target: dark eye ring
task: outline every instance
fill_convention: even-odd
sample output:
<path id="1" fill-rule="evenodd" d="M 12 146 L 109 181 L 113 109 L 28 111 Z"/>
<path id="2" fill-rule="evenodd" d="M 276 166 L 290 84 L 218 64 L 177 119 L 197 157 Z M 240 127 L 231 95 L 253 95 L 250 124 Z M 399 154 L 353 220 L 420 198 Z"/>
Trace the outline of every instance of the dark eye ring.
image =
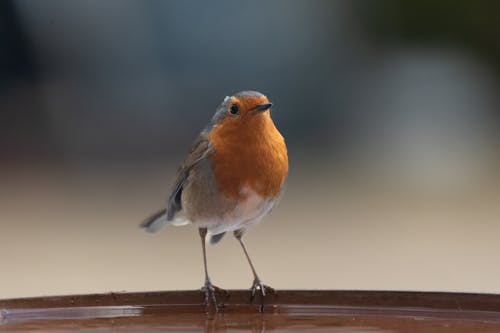
<path id="1" fill-rule="evenodd" d="M 231 114 L 236 115 L 238 113 L 239 109 L 237 104 L 233 104 L 230 106 L 230 110 L 229 110 Z"/>

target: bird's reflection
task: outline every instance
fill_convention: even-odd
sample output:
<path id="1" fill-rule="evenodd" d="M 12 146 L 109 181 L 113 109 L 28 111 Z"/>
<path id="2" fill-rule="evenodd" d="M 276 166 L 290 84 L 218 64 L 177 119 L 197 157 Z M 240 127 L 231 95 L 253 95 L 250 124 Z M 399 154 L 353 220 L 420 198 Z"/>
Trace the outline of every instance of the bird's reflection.
<path id="1" fill-rule="evenodd" d="M 266 332 L 266 327 L 267 315 L 261 314 L 233 314 L 229 315 L 222 313 L 215 313 L 217 314 L 207 315 L 204 322 L 203 331 L 205 333 L 220 332 L 233 331 L 235 330 L 243 332 L 261 333 Z"/>

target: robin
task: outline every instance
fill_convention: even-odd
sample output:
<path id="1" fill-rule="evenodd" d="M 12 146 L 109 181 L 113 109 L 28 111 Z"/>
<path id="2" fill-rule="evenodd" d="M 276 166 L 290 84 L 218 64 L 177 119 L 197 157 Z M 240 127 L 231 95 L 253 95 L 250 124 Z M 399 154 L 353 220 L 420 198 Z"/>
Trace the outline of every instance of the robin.
<path id="1" fill-rule="evenodd" d="M 216 111 L 209 125 L 202 131 L 194 142 L 190 152 L 178 169 L 175 182 L 171 189 L 166 206 L 143 222 L 141 227 L 151 232 L 156 232 L 165 224 L 180 225 L 192 223 L 198 227 L 201 238 L 205 275 L 205 305 L 212 303 L 217 311 L 215 290 L 219 289 L 212 284 L 207 270 L 206 241 L 208 238 L 213 245 L 220 241 L 226 232 L 232 232 L 240 244 L 251 268 L 254 279 L 251 287 L 252 297 L 259 291 L 263 297 L 273 288 L 264 285 L 255 270 L 242 238 L 247 229 L 258 222 L 269 213 L 280 197 L 288 170 L 288 161 L 287 150 L 284 139 L 273 123 L 270 113 L 271 103 L 265 95 L 252 91 L 243 91 L 225 98 Z"/>

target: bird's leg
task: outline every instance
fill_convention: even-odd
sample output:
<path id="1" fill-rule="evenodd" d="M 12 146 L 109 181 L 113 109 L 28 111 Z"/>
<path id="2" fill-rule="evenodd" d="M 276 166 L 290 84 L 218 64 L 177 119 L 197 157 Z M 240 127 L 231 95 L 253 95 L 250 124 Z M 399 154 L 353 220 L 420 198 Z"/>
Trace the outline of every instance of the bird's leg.
<path id="1" fill-rule="evenodd" d="M 253 274 L 254 278 L 254 279 L 252 286 L 251 285 L 252 300 L 255 295 L 257 291 L 258 290 L 259 290 L 262 296 L 266 296 L 266 292 L 269 293 L 274 293 L 275 291 L 274 289 L 268 286 L 264 285 L 258 276 L 249 255 L 244 244 L 242 240 L 243 232 L 242 230 L 238 230 L 234 231 L 234 237 L 238 240 L 244 252 L 249 264 Z"/>
<path id="2" fill-rule="evenodd" d="M 206 240 L 207 228 L 199 228 L 199 232 L 201 239 L 203 254 L 204 267 L 205 275 L 205 281 L 203 289 L 205 293 L 205 305 L 208 306 L 211 304 L 214 306 L 216 313 L 218 310 L 217 303 L 215 294 L 216 290 L 218 290 L 221 288 L 216 287 L 212 284 L 208 274 L 207 266 L 206 247 Z"/>

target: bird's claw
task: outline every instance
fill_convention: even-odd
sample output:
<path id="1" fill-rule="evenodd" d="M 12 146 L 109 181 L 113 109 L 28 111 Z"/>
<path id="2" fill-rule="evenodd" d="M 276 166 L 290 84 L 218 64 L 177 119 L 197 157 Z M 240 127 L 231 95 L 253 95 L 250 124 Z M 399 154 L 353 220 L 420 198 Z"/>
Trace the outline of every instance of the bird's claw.
<path id="1" fill-rule="evenodd" d="M 216 293 L 222 293 L 227 294 L 227 291 L 218 287 L 213 285 L 210 280 L 211 279 L 207 279 L 206 278 L 204 286 L 200 289 L 205 292 L 205 296 L 204 303 L 206 307 L 210 307 L 212 305 L 214 308 L 215 312 L 218 312 L 218 308 L 216 296 Z"/>
<path id="2" fill-rule="evenodd" d="M 257 278 L 256 279 L 255 278 L 251 287 L 251 296 L 252 300 L 255 296 L 258 290 L 263 298 L 267 295 L 265 294 L 275 293 L 275 290 L 269 286 L 263 284 L 261 280 Z"/>

